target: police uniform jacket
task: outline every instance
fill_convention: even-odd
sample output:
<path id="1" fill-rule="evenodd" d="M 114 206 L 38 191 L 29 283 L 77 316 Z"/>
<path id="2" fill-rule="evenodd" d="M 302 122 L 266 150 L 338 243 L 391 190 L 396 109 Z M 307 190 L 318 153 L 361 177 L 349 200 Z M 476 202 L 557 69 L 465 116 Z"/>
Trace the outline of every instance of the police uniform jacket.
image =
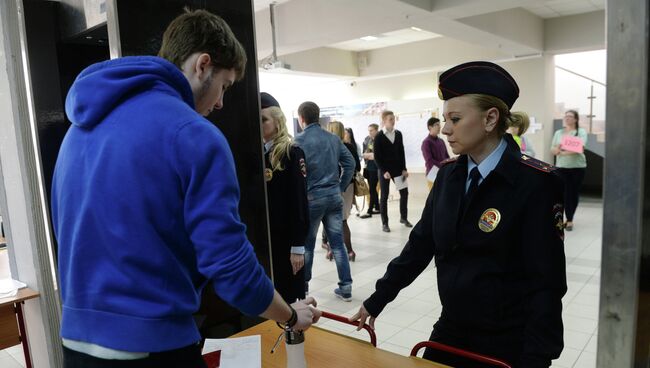
<path id="1" fill-rule="evenodd" d="M 441 168 L 434 186 L 428 197 L 422 217 L 411 233 L 407 243 L 399 256 L 391 261 L 384 276 L 376 284 L 376 291 L 363 304 L 374 317 L 423 271 L 434 257 L 437 268 L 438 290 L 443 309 L 439 320 L 434 327 L 434 333 L 453 335 L 458 347 L 508 360 L 514 367 L 549 367 L 551 360 L 559 356 L 563 348 L 562 304 L 561 299 L 567 290 L 563 241 L 562 213 L 563 209 L 561 180 L 549 165 L 521 154 L 519 148 L 510 135 L 506 135 L 507 147 L 495 169 L 485 178 L 469 201 L 463 201 L 466 186 L 468 157 L 464 155 L 446 164 Z"/>
<path id="2" fill-rule="evenodd" d="M 304 246 L 309 227 L 309 217 L 306 184 L 306 171 L 304 153 L 299 147 L 293 146 L 290 152 L 290 157 L 285 157 L 283 161 L 283 170 L 273 172 L 269 175 L 271 169 L 270 152 L 265 153 L 268 207 L 272 252 L 273 274 L 276 289 L 288 303 L 292 303 L 299 299 L 305 299 L 304 286 L 304 267 L 294 276 L 290 259 L 291 247 Z"/>

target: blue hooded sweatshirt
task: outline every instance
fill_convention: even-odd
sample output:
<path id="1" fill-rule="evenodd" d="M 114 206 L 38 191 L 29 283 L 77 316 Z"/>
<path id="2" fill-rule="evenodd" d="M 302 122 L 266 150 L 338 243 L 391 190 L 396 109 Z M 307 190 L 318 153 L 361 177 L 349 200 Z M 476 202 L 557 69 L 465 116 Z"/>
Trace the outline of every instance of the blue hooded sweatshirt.
<path id="1" fill-rule="evenodd" d="M 138 352 L 156 352 L 180 348 L 199 341 L 200 336 L 191 315 L 199 309 L 201 291 L 208 280 L 213 281 L 216 293 L 229 304 L 250 315 L 259 315 L 271 304 L 274 290 L 271 282 L 258 262 L 238 215 L 239 189 L 232 155 L 226 139 L 216 127 L 194 111 L 193 95 L 188 81 L 177 67 L 164 59 L 153 57 L 126 57 L 89 66 L 78 76 L 66 99 L 66 112 L 73 124 L 62 143 L 55 170 L 52 191 L 52 216 L 58 244 L 60 287 L 63 302 L 62 337 L 118 350 Z"/>

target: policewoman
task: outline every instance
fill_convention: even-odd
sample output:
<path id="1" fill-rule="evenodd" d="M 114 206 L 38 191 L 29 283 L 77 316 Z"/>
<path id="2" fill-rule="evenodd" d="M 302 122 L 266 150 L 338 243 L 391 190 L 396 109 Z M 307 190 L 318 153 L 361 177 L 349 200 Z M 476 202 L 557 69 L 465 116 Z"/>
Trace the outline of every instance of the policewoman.
<path id="1" fill-rule="evenodd" d="M 509 112 L 520 92 L 514 78 L 500 66 L 487 62 L 472 62 L 459 65 L 443 73 L 439 80 L 439 93 L 444 102 L 443 114 L 445 121 L 442 133 L 446 135 L 454 153 L 461 156 L 445 163 L 440 170 L 421 217 L 400 255 L 391 261 L 384 276 L 376 284 L 376 291 L 364 302 L 359 311 L 351 320 L 369 320 L 371 325 L 387 305 L 425 269 L 434 257 L 437 268 L 438 290 L 443 309 L 434 327 L 429 340 L 504 360 L 514 367 L 550 367 L 552 359 L 558 358 L 563 348 L 562 298 L 567 290 L 562 226 L 563 192 L 561 181 L 552 166 L 524 155 L 511 136 L 505 133 L 510 125 L 520 119 L 528 119 L 524 113 Z M 427 349 L 424 358 L 456 367 L 483 367 L 455 356 Z"/>
<path id="2" fill-rule="evenodd" d="M 268 93 L 262 92 L 260 97 L 261 103 L 262 129 L 265 152 L 265 182 L 266 180 L 270 231 L 272 250 L 273 278 L 276 289 L 287 303 L 292 303 L 299 299 L 305 299 L 304 258 L 304 246 L 309 227 L 309 216 L 306 189 L 306 170 L 303 150 L 294 145 L 286 125 L 286 119 L 276 99 Z"/>

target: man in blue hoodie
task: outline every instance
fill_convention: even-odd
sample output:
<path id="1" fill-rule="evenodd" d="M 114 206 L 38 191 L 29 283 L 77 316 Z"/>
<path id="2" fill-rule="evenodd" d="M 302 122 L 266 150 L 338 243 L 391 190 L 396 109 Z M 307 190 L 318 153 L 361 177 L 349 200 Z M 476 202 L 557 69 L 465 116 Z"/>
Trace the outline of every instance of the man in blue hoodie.
<path id="1" fill-rule="evenodd" d="M 238 214 L 239 190 L 233 159 L 226 139 L 217 128 L 203 117 L 223 105 L 223 95 L 227 88 L 243 77 L 246 60 L 245 51 L 222 19 L 204 10 L 182 14 L 170 24 L 164 35 L 159 57 L 126 57 L 92 65 L 78 76 L 66 99 L 66 112 L 72 123 L 61 147 L 55 171 L 52 192 L 52 216 L 59 247 L 59 271 L 63 310 L 61 334 L 63 338 L 65 367 L 204 367 L 198 344 L 200 336 L 191 315 L 198 310 L 202 288 L 210 281 L 221 298 L 244 313 L 276 320 L 298 330 L 307 329 L 320 315 L 312 298 L 288 306 L 278 294 L 256 258 Z"/>

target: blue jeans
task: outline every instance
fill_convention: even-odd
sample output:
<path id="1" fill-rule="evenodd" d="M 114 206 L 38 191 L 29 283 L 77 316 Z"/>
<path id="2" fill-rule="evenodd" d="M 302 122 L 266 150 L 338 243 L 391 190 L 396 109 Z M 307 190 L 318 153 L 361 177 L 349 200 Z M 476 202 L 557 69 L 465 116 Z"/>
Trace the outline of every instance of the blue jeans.
<path id="1" fill-rule="evenodd" d="M 344 292 L 351 292 L 352 281 L 348 254 L 343 242 L 342 224 L 343 220 L 342 212 L 343 202 L 341 195 L 333 195 L 309 200 L 310 227 L 305 246 L 305 280 L 307 284 L 311 280 L 314 250 L 319 226 L 322 221 L 329 240 L 329 244 L 335 261 L 339 280 L 339 288 Z"/>

